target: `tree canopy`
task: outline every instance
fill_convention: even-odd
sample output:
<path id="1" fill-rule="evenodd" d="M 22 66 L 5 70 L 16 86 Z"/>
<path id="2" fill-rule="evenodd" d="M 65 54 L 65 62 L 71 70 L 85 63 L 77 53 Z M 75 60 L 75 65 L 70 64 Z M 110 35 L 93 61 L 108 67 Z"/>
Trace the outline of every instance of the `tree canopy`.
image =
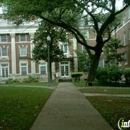
<path id="1" fill-rule="evenodd" d="M 54 1 L 43 0 L 3 0 L 4 12 L 4 16 L 9 19 L 12 20 L 17 21 L 21 21 L 24 19 L 31 21 L 29 20 L 35 21 L 33 20 L 38 20 L 38 18 L 46 21 L 57 26 L 59 26 L 65 29 L 73 34 L 77 40 L 77 42 L 84 46 L 85 46 L 86 49 L 89 55 L 93 60 L 92 60 L 88 77 L 88 82 L 90 82 L 94 80 L 96 71 L 102 50 L 104 44 L 108 42 L 111 38 L 111 34 L 113 30 L 113 27 L 115 27 L 119 25 L 118 15 L 126 9 L 130 4 L 129 0 L 125 0 L 126 3 L 121 9 L 117 10 L 116 8 L 116 4 L 118 0 L 52 0 Z M 80 26 L 78 26 L 82 24 L 84 28 L 93 28 L 96 34 L 96 45 L 94 46 L 88 44 L 80 30 Z M 105 39 L 103 38 L 105 35 Z"/>

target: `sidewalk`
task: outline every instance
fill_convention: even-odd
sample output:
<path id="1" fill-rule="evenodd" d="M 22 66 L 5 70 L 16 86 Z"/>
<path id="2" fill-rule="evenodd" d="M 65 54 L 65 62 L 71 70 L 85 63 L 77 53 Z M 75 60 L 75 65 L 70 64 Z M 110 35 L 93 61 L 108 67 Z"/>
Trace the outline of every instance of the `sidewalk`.
<path id="1" fill-rule="evenodd" d="M 59 83 L 58 87 L 56 88 L 47 102 L 37 118 L 32 127 L 30 130 L 105 130 L 113 130 L 109 125 L 99 113 L 89 102 L 82 93 L 80 93 L 78 89 L 71 83 Z"/>

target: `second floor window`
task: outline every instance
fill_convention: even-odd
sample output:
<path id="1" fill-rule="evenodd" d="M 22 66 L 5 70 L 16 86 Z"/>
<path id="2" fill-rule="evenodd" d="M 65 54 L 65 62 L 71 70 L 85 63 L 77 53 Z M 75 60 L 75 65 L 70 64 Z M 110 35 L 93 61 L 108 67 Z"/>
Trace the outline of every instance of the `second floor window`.
<path id="1" fill-rule="evenodd" d="M 20 56 L 27 56 L 27 47 L 20 47 Z"/>
<path id="2" fill-rule="evenodd" d="M 20 42 L 24 42 L 27 41 L 26 34 L 20 34 L 19 36 L 19 40 Z"/>
<path id="3" fill-rule="evenodd" d="M 2 57 L 7 56 L 8 56 L 8 48 L 3 47 L 2 49 L 1 47 L 1 56 L 4 56 Z"/>
<path id="4" fill-rule="evenodd" d="M 1 35 L 0 38 L 0 42 L 3 42 L 1 43 L 6 42 L 7 42 L 7 35 Z"/>
<path id="5" fill-rule="evenodd" d="M 68 53 L 68 48 L 66 44 L 60 44 L 60 48 L 64 53 Z"/>
<path id="6" fill-rule="evenodd" d="M 123 33 L 123 40 L 125 46 L 126 44 L 126 33 Z"/>

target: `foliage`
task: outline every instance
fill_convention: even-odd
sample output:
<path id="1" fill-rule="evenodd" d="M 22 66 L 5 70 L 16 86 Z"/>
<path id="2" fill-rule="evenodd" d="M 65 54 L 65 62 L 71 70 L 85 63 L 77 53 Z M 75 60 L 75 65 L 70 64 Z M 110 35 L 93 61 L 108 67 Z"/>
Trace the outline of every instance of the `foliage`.
<path id="1" fill-rule="evenodd" d="M 114 65 L 112 65 L 109 67 L 102 68 L 98 68 L 96 74 L 96 78 L 99 84 L 99 85 L 103 85 L 107 86 L 105 85 L 109 86 L 107 85 L 114 86 L 123 86 L 121 87 L 125 86 L 129 86 L 130 82 L 130 69 L 121 69 L 117 67 L 117 66 L 113 64 Z"/>
<path id="2" fill-rule="evenodd" d="M 71 72 L 71 77 L 74 78 L 75 81 L 80 81 L 80 78 L 83 74 L 83 72 L 73 72 L 72 74 Z"/>
<path id="3" fill-rule="evenodd" d="M 101 86 L 102 85 L 109 83 L 108 82 L 108 68 L 98 68 L 96 72 L 96 78 Z"/>
<path id="4" fill-rule="evenodd" d="M 125 69 L 124 68 L 123 73 L 125 79 L 125 83 L 128 85 L 130 85 L 130 69 Z"/>
<path id="5" fill-rule="evenodd" d="M 53 91 L 52 89 L 41 88 L 19 87 L 9 87 L 1 86 L 0 89 L 0 126 L 1 130 L 29 130 L 39 113 L 50 96 Z"/>
<path id="6" fill-rule="evenodd" d="M 7 81 L 4 83 L 9 84 L 19 83 L 19 80 L 17 79 L 8 78 L 10 79 L 6 80 Z"/>
<path id="7" fill-rule="evenodd" d="M 120 62 L 125 61 L 124 56 L 125 52 L 118 52 L 118 50 L 125 47 L 124 45 L 120 44 L 121 42 L 119 38 L 112 38 L 104 47 L 104 52 L 106 56 L 106 57 L 105 61 L 107 65 L 114 64 L 116 64 L 118 66 Z"/>
<path id="8" fill-rule="evenodd" d="M 28 78 L 24 78 L 23 81 L 23 83 L 37 83 L 39 80 L 39 78 L 34 76 L 30 76 L 29 74 Z"/>
<path id="9" fill-rule="evenodd" d="M 78 60 L 78 67 L 80 71 L 81 69 L 82 68 L 84 72 L 88 72 L 90 68 L 90 63 L 91 61 L 88 54 L 86 50 L 82 51 L 75 50 L 77 51 L 74 52 L 76 52 Z"/>
<path id="10" fill-rule="evenodd" d="M 65 29 L 69 32 L 73 34 L 77 40 L 77 42 L 84 46 L 85 46 L 86 49 L 89 55 L 92 59 L 91 63 L 88 77 L 88 81 L 93 81 L 95 77 L 95 73 L 97 69 L 99 60 L 101 55 L 103 46 L 110 40 L 112 31 L 113 31 L 113 25 L 115 28 L 119 25 L 119 21 L 120 19 L 119 14 L 123 12 L 130 4 L 129 0 L 125 0 L 126 4 L 124 5 L 122 9 L 118 10 L 116 8 L 116 4 L 117 0 L 86 0 L 74 0 L 76 1 L 70 0 L 63 0 L 65 1 L 53 0 L 52 2 L 45 0 L 34 0 L 30 1 L 24 0 L 3 0 L 3 6 L 6 6 L 4 16 L 10 20 L 12 20 L 19 24 L 20 23 L 25 19 L 28 21 L 33 21 L 38 19 L 39 18 L 57 26 L 61 27 Z M 81 22 L 85 29 L 86 28 L 91 28 L 95 29 L 93 30 L 96 34 L 96 45 L 94 46 L 88 44 L 85 37 L 84 36 L 81 31 L 79 25 L 81 25 Z M 94 51 L 94 53 L 93 54 L 90 52 Z M 105 40 L 104 38 L 105 35 Z"/>
<path id="11" fill-rule="evenodd" d="M 44 21 L 42 21 L 40 25 L 39 26 L 39 27 L 34 36 L 33 42 L 35 45 L 35 46 L 32 52 L 32 60 L 34 60 L 38 62 L 40 61 L 38 60 L 44 60 L 48 62 L 48 45 L 49 43 L 50 51 L 50 58 L 51 62 L 54 62 L 64 60 L 62 59 L 66 57 L 65 56 L 63 52 L 59 47 L 58 43 L 59 41 L 62 42 L 67 42 L 68 40 L 67 36 L 66 35 L 66 31 L 63 29 L 59 27 L 59 28 L 51 24 L 47 23 Z M 50 36 L 50 41 L 47 41 L 47 37 Z"/>

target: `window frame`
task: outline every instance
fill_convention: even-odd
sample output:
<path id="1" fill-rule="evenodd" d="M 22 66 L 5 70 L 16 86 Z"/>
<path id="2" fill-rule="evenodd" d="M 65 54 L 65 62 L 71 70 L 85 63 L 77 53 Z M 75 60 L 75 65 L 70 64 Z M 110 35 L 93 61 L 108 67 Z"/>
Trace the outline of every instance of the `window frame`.
<path id="1" fill-rule="evenodd" d="M 39 66 L 39 74 L 43 74 L 43 75 L 46 74 L 47 74 L 47 64 L 45 63 L 40 63 Z M 45 71 L 42 73 L 42 69 L 40 68 L 45 67 Z M 45 72 L 46 73 L 44 73 L 44 72 Z"/>
<path id="2" fill-rule="evenodd" d="M 20 46 L 20 56 L 27 56 L 27 47 L 26 46 L 22 47 L 24 46 Z M 21 49 L 25 48 L 25 50 L 24 51 Z M 21 53 L 26 52 L 23 54 Z M 25 53 L 26 53 L 26 54 L 25 55 Z"/>
<path id="3" fill-rule="evenodd" d="M 27 75 L 28 73 L 28 68 L 27 63 L 21 63 L 20 66 L 20 74 L 23 75 Z M 25 72 L 25 71 L 22 71 L 22 70 L 23 68 L 27 68 L 26 69 L 26 73 L 22 73 Z"/>
<path id="4" fill-rule="evenodd" d="M 8 48 L 6 47 L 1 47 L 1 57 L 8 57 Z M 5 55 L 3 55 L 3 50 L 4 49 L 6 49 L 6 52 L 4 52 L 5 53 L 7 54 Z"/>
<path id="5" fill-rule="evenodd" d="M 19 34 L 19 42 L 26 42 L 27 40 L 27 35 L 25 34 Z M 23 37 L 21 36 L 25 36 L 24 39 L 23 41 L 22 39 Z"/>
<path id="6" fill-rule="evenodd" d="M 0 35 L 0 42 L 3 43 L 7 43 L 8 39 L 7 41 L 7 35 L 5 33 L 4 35 Z M 5 36 L 5 38 L 2 38 L 2 36 Z M 2 41 L 2 39 L 3 39 L 3 40 Z"/>

